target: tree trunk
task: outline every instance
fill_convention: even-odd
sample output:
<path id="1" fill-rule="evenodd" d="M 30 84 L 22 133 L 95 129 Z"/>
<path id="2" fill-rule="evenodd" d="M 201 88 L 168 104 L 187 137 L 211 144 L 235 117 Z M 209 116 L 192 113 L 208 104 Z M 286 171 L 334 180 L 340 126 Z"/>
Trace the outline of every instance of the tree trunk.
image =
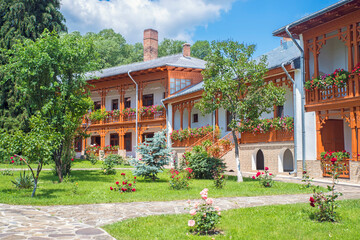
<path id="1" fill-rule="evenodd" d="M 35 178 L 34 179 L 34 186 L 33 191 L 31 197 L 34 197 L 35 195 L 35 194 L 37 187 L 37 180 L 39 179 Z"/>
<path id="2" fill-rule="evenodd" d="M 243 182 L 243 179 L 240 166 L 239 155 L 239 149 L 238 140 L 236 134 L 237 133 L 233 130 L 232 129 L 233 140 L 234 138 L 235 150 L 235 158 L 237 166 L 237 182 Z"/>

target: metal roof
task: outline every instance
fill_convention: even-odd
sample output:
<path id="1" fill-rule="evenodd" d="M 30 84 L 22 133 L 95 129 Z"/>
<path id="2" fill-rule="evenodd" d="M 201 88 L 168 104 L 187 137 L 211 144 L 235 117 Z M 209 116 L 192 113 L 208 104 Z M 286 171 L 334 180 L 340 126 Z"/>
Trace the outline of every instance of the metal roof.
<path id="1" fill-rule="evenodd" d="M 325 8 L 309 15 L 302 18 L 289 24 L 292 27 L 294 27 L 300 24 L 315 18 L 323 14 L 333 10 L 346 4 L 355 1 L 353 0 L 342 0 Z M 271 33 L 275 36 L 280 34 L 285 31 L 286 26 L 283 27 L 272 32 L 274 33 Z M 357 1 L 359 0 L 354 0 Z"/>
<path id="2" fill-rule="evenodd" d="M 189 88 L 186 89 L 177 93 L 176 94 L 165 99 L 165 101 L 168 100 L 181 96 L 185 95 L 199 91 L 203 90 L 203 86 L 204 82 L 202 80 L 201 82 L 194 85 Z"/>
<path id="3" fill-rule="evenodd" d="M 126 73 L 130 71 L 134 72 L 158 67 L 167 66 L 179 67 L 190 68 L 205 69 L 205 61 L 203 60 L 191 57 L 184 57 L 182 53 L 163 57 L 147 61 L 118 66 L 97 71 L 87 73 L 88 80 L 96 78 L 103 78 L 122 74 Z"/>

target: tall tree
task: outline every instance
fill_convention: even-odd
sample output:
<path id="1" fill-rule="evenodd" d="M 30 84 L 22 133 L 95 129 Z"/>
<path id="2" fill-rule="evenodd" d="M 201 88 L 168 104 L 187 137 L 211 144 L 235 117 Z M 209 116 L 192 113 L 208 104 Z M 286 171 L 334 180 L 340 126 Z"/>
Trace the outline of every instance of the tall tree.
<path id="1" fill-rule="evenodd" d="M 66 31 L 67 29 L 64 23 L 65 19 L 59 10 L 60 8 L 60 0 L 0 0 L 0 48 L 10 49 L 13 44 L 20 40 L 27 39 L 35 40 L 37 38 L 42 34 L 45 29 L 49 29 L 51 31 Z M 0 128 L 13 129 L 28 129 L 28 124 L 27 120 L 31 114 L 17 105 L 19 98 L 13 82 L 9 81 L 1 81 L 3 73 L 0 71 L 0 80 L 1 84 L 0 91 Z M 0 52 L 0 65 L 6 64 L 6 58 Z"/>
<path id="2" fill-rule="evenodd" d="M 25 39 L 24 43 L 14 45 L 7 53 L 9 57 L 9 63 L 3 66 L 1 70 L 6 73 L 5 78 L 13 81 L 16 85 L 21 97 L 18 104 L 25 108 L 30 112 L 35 113 L 39 113 L 47 123 L 61 138 L 60 144 L 53 152 L 53 156 L 60 183 L 63 177 L 69 173 L 71 165 L 71 147 L 76 132 L 80 127 L 82 117 L 91 107 L 93 103 L 89 97 L 89 93 L 86 90 L 86 73 L 93 70 L 98 69 L 98 56 L 95 50 L 94 44 L 89 39 L 85 39 L 75 34 L 68 34 L 60 37 L 55 33 L 50 33 L 46 30 L 43 35 L 35 41 Z"/>
<path id="3" fill-rule="evenodd" d="M 158 48 L 158 56 L 161 57 L 170 55 L 180 53 L 182 52 L 183 46 L 182 45 L 186 42 L 184 41 L 168 39 L 165 38 L 159 45 Z"/>
<path id="4" fill-rule="evenodd" d="M 251 58 L 255 50 L 255 45 L 247 45 L 228 40 L 229 41 L 212 42 L 211 47 L 211 53 L 204 59 L 207 61 L 206 68 L 203 72 L 204 82 L 204 92 L 201 100 L 198 106 L 203 113 L 210 113 L 218 108 L 222 108 L 229 112 L 232 120 L 229 126 L 231 129 L 235 145 L 235 158 L 237 165 L 237 173 L 238 181 L 243 181 L 240 167 L 238 141 L 236 132 L 240 122 L 250 119 L 253 120 L 259 119 L 264 112 L 271 112 L 274 105 L 281 105 L 285 102 L 284 89 L 275 87 L 272 83 L 265 83 L 264 78 L 267 71 L 266 65 L 266 57 L 262 57 L 257 61 Z"/>
<path id="5" fill-rule="evenodd" d="M 211 51 L 210 43 L 206 40 L 203 41 L 199 40 L 195 42 L 191 48 L 191 56 L 197 58 L 201 59 L 205 59 L 205 58 Z"/>

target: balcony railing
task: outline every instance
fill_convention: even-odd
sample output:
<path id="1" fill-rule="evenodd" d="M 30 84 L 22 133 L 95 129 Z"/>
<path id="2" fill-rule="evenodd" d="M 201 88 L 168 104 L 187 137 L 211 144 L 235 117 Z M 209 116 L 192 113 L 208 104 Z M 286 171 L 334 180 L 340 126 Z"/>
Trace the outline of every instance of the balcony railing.
<path id="1" fill-rule="evenodd" d="M 346 160 L 342 160 L 340 164 L 342 165 L 342 170 L 339 175 L 340 178 L 350 178 L 350 170 L 349 159 L 344 159 Z M 323 176 L 326 177 L 331 177 L 331 174 L 328 173 L 332 171 L 332 169 L 331 171 L 333 163 L 329 160 L 321 160 L 321 164 L 323 169 Z"/>
<path id="2" fill-rule="evenodd" d="M 294 135 L 293 131 L 280 130 L 270 129 L 270 131 L 262 133 L 258 133 L 246 132 L 241 133 L 241 137 L 240 142 L 241 144 L 266 142 L 272 142 L 294 141 Z"/>
<path id="3" fill-rule="evenodd" d="M 135 122 L 136 118 L 136 114 L 132 115 L 127 115 L 121 114 L 118 116 L 110 116 L 110 115 L 104 118 L 103 120 L 97 121 L 86 119 L 83 121 L 89 125 L 96 125 L 107 124 L 122 123 L 126 123 Z M 158 112 L 149 114 L 140 114 L 139 112 L 139 117 L 138 121 L 160 120 L 165 119 L 166 118 L 164 109 L 163 111 Z"/>
<path id="4" fill-rule="evenodd" d="M 335 86 L 330 86 L 325 89 L 318 89 L 307 91 L 306 92 L 306 103 L 308 104 L 312 104 L 328 102 L 336 101 L 336 100 L 354 97 L 356 96 L 360 96 L 360 92 L 359 83 L 360 78 L 359 75 L 355 74 L 351 74 L 347 83 L 344 87 L 339 88 Z"/>

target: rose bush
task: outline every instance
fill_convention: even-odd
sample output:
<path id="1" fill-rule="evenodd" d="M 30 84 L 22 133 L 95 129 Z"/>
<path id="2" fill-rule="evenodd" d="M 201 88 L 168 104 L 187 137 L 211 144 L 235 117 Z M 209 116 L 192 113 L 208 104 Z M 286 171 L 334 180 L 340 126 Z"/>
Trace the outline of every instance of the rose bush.
<path id="1" fill-rule="evenodd" d="M 265 173 L 263 172 L 257 172 L 256 176 L 252 176 L 252 177 L 255 181 L 256 179 L 260 182 L 259 183 L 265 187 L 272 187 L 274 182 L 273 178 L 274 176 L 273 174 L 269 172 L 269 168 L 267 167 L 265 167 Z"/>
<path id="2" fill-rule="evenodd" d="M 171 168 L 169 172 L 170 178 L 169 185 L 170 183 L 170 188 L 176 190 L 185 189 L 189 188 L 189 183 L 192 177 L 193 170 L 190 168 L 183 169 L 179 171 L 175 169 Z"/>
<path id="3" fill-rule="evenodd" d="M 116 187 L 114 187 L 110 186 L 110 190 L 113 191 L 119 191 L 120 193 L 129 192 L 135 192 L 136 190 L 136 177 L 133 177 L 133 180 L 131 180 L 125 177 L 126 175 L 125 173 L 121 173 L 122 179 L 122 181 L 115 181 Z"/>

